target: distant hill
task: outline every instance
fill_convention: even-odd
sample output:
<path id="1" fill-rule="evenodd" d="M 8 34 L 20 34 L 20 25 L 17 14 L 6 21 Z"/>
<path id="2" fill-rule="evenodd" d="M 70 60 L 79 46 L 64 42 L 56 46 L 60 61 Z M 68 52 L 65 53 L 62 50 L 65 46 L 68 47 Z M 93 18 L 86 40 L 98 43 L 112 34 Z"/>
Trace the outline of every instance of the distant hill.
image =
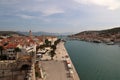
<path id="1" fill-rule="evenodd" d="M 120 42 L 120 27 L 115 28 L 109 29 L 97 31 L 84 31 L 70 36 L 70 37 L 77 38 L 82 39 L 80 40 L 93 41 L 106 42 L 112 42 L 110 41 L 115 42 Z"/>
<path id="2" fill-rule="evenodd" d="M 41 32 L 32 32 L 32 35 L 36 36 L 47 35 L 60 35 L 57 33 L 53 33 L 45 32 L 39 31 Z M 29 35 L 29 32 L 24 32 L 18 31 L 18 33 L 23 34 L 27 36 Z"/>
<path id="3" fill-rule="evenodd" d="M 52 33 L 40 31 L 38 32 L 33 32 L 31 33 L 35 36 L 48 35 L 52 36 L 50 35 L 55 36 L 65 35 L 69 35 L 74 34 L 70 32 L 64 33 Z M 29 35 L 29 32 L 24 32 L 18 31 L 18 33 L 26 35 Z"/>
<path id="4" fill-rule="evenodd" d="M 33 32 L 31 33 L 35 36 L 47 35 L 50 36 L 48 35 L 53 36 L 57 36 L 66 35 L 64 36 L 69 35 L 74 34 L 69 32 L 67 33 L 52 33 L 40 31 L 38 32 Z M 15 31 L 0 31 L 0 35 L 4 35 L 2 36 L 7 35 L 11 35 L 16 34 L 22 36 L 28 36 L 29 34 L 29 32 Z"/>
<path id="5" fill-rule="evenodd" d="M 14 34 L 22 36 L 24 36 L 24 35 L 14 31 L 0 31 L 0 35 L 5 36 L 14 35 Z"/>

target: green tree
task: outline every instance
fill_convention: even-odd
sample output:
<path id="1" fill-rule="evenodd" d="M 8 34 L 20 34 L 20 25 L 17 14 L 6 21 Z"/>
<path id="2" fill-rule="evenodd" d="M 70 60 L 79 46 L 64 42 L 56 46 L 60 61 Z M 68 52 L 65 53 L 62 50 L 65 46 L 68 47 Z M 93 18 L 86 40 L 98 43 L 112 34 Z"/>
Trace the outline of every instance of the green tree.
<path id="1" fill-rule="evenodd" d="M 51 47 L 55 52 L 56 48 L 56 45 L 52 45 Z"/>
<path id="2" fill-rule="evenodd" d="M 17 47 L 14 49 L 14 51 L 16 55 L 16 59 L 18 59 L 18 54 L 16 53 L 21 52 L 21 49 Z"/>
<path id="3" fill-rule="evenodd" d="M 2 56 L 3 54 L 3 48 L 4 50 L 3 46 L 0 46 L 0 51 Z"/>
<path id="4" fill-rule="evenodd" d="M 0 60 L 7 60 L 7 55 L 3 54 L 5 55 L 0 55 Z"/>
<path id="5" fill-rule="evenodd" d="M 50 41 L 47 39 L 45 39 L 45 45 L 47 46 L 51 46 L 51 41 Z"/>
<path id="6" fill-rule="evenodd" d="M 14 51 L 17 55 L 17 52 L 21 52 L 21 49 L 17 47 L 14 49 Z"/>
<path id="7" fill-rule="evenodd" d="M 55 41 L 54 44 L 55 45 L 56 45 L 62 40 L 60 39 L 59 39 Z"/>
<path id="8" fill-rule="evenodd" d="M 55 54 L 55 50 L 52 50 L 49 54 L 51 58 L 51 60 L 53 60 L 53 56 L 54 57 L 56 53 Z"/>
<path id="9" fill-rule="evenodd" d="M 47 39 L 45 39 L 45 43 L 48 47 L 49 44 L 49 40 Z"/>
<path id="10" fill-rule="evenodd" d="M 38 48 L 43 49 L 45 48 L 45 45 L 41 45 L 37 48 L 40 49 Z"/>

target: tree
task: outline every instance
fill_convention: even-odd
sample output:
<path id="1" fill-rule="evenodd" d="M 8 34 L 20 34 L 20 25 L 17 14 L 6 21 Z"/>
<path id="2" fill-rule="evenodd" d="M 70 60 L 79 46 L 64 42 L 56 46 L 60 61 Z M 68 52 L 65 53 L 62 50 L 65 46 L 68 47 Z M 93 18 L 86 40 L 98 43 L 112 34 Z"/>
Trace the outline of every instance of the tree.
<path id="1" fill-rule="evenodd" d="M 16 60 L 18 57 L 18 56 L 17 52 L 21 52 L 21 49 L 17 47 L 14 49 L 14 51 L 16 55 Z"/>
<path id="2" fill-rule="evenodd" d="M 21 49 L 17 47 L 14 49 L 14 52 L 18 53 L 16 52 L 21 52 Z"/>
<path id="3" fill-rule="evenodd" d="M 58 44 L 56 40 L 54 43 L 55 46 Z"/>
<path id="4" fill-rule="evenodd" d="M 3 55 L 0 55 L 0 60 L 7 60 L 7 55 L 3 54 L 5 55 L 1 54 Z"/>
<path id="5" fill-rule="evenodd" d="M 55 52 L 56 48 L 56 45 L 52 45 L 51 47 Z"/>
<path id="6" fill-rule="evenodd" d="M 59 43 L 61 40 L 62 39 L 58 39 L 57 42 Z"/>
<path id="7" fill-rule="evenodd" d="M 0 51 L 2 56 L 3 54 L 3 48 L 4 50 L 3 46 L 0 46 Z"/>
<path id="8" fill-rule="evenodd" d="M 59 39 L 55 41 L 54 44 L 55 45 L 56 45 L 62 40 L 60 39 Z"/>
<path id="9" fill-rule="evenodd" d="M 49 44 L 49 40 L 47 39 L 45 39 L 45 43 L 48 47 Z"/>
<path id="10" fill-rule="evenodd" d="M 45 45 L 47 46 L 51 46 L 51 41 L 50 41 L 47 39 L 45 39 Z"/>
<path id="11" fill-rule="evenodd" d="M 38 48 L 43 49 L 45 48 L 45 45 L 41 45 L 37 48 L 40 49 Z"/>
<path id="12" fill-rule="evenodd" d="M 54 57 L 56 53 L 55 54 L 55 50 L 52 50 L 49 54 L 51 58 L 51 60 L 53 60 L 53 56 Z"/>

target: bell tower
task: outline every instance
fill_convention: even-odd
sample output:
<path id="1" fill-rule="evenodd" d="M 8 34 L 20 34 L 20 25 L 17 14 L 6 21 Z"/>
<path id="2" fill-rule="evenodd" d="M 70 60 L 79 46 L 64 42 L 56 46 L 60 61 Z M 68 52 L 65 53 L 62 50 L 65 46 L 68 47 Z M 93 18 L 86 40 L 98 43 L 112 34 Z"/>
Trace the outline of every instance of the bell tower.
<path id="1" fill-rule="evenodd" d="M 29 37 L 32 37 L 32 31 L 30 29 L 29 33 Z"/>

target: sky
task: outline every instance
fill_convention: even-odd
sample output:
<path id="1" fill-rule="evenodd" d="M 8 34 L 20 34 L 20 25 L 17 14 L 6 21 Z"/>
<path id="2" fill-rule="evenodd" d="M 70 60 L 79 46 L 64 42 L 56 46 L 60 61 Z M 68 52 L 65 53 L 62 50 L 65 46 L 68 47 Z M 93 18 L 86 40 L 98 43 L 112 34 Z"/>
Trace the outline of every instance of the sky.
<path id="1" fill-rule="evenodd" d="M 8 30 L 13 31 L 27 31 L 31 30 L 34 32 L 40 31 L 60 33 L 69 32 L 79 32 L 87 30 L 99 30 L 112 28 L 120 26 L 120 0 L 0 0 L 0 31 L 4 30 L 4 31 Z"/>

